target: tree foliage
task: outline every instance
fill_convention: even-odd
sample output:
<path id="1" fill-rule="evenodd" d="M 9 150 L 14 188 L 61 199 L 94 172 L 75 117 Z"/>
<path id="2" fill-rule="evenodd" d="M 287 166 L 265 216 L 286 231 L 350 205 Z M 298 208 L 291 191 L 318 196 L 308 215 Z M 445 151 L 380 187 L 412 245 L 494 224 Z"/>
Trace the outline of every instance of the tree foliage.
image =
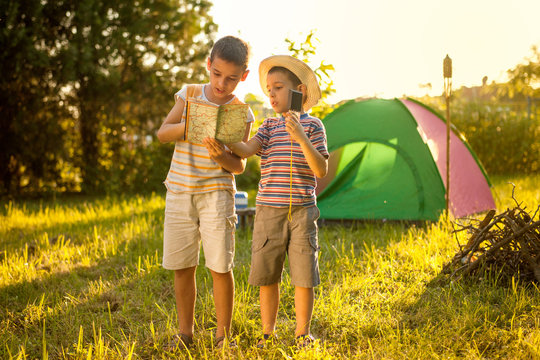
<path id="1" fill-rule="evenodd" d="M 22 185 L 30 181 L 30 185 L 37 186 L 41 183 L 54 181 L 58 174 L 57 162 L 65 155 L 61 145 L 64 140 L 64 123 L 58 118 L 66 115 L 61 105 L 60 86 L 53 78 L 51 68 L 51 58 L 45 48 L 53 36 L 46 27 L 46 22 L 37 20 L 43 10 L 43 6 L 40 1 L 3 1 L 0 6 L 0 46 L 3 50 L 0 54 L 0 90 L 3 95 L 0 100 L 0 193 L 16 191 Z"/>
<path id="2" fill-rule="evenodd" d="M 519 64 L 514 68 L 507 71 L 509 77 L 509 81 L 504 88 L 509 96 L 513 98 L 515 96 L 519 94 L 526 96 L 533 97 L 540 96 L 540 52 L 537 46 L 532 46 L 532 55 L 526 58 L 524 63 Z"/>
<path id="3" fill-rule="evenodd" d="M 330 74 L 335 70 L 333 64 L 327 64 L 323 59 L 316 68 L 312 68 L 318 79 L 322 95 L 321 100 L 317 106 L 313 107 L 311 113 L 318 118 L 322 119 L 332 111 L 333 107 L 326 103 L 325 99 L 336 91 Z M 316 47 L 315 42 L 318 41 L 313 30 L 310 31 L 310 32 L 302 42 L 298 43 L 290 39 L 286 39 L 285 41 L 288 45 L 288 49 L 291 53 L 291 55 L 309 64 L 310 59 L 316 54 Z"/>
<path id="4" fill-rule="evenodd" d="M 128 169 L 137 164 L 138 148 L 145 144 L 172 105 L 172 93 L 185 82 L 197 82 L 205 80 L 205 61 L 212 43 L 216 27 L 208 13 L 211 4 L 203 0 L 69 0 L 63 1 L 33 0 L 23 1 L 7 0 L 0 4 L 0 43 L 2 47 L 0 88 L 5 95 L 0 102 L 2 117 L 0 127 L 0 162 L 9 166 L 2 166 L 0 172 L 0 193 L 15 193 L 26 190 L 43 190 L 43 186 L 61 190 L 76 190 L 80 184 L 83 191 L 94 192 L 116 177 L 119 188 L 126 185 L 123 179 L 133 175 Z"/>

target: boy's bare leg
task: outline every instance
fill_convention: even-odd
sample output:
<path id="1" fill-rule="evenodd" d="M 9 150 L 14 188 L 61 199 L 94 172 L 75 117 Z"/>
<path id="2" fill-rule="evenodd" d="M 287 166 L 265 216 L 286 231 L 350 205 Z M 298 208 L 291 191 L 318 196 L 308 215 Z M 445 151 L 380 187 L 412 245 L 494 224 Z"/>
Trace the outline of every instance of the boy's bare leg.
<path id="1" fill-rule="evenodd" d="M 216 334 L 216 338 L 229 335 L 231 326 L 234 301 L 234 280 L 232 271 L 225 273 L 218 273 L 211 270 L 213 281 L 214 300 L 216 311 L 217 325 Z"/>
<path id="2" fill-rule="evenodd" d="M 193 336 L 194 312 L 195 307 L 196 289 L 195 274 L 196 266 L 179 270 L 175 270 L 174 285 L 179 328 L 179 332 L 184 335 Z"/>
<path id="3" fill-rule="evenodd" d="M 307 288 L 295 286 L 295 302 L 296 320 L 297 324 L 295 333 L 295 337 L 298 337 L 299 335 L 310 334 L 310 323 L 311 321 L 314 303 L 314 292 L 313 288 Z"/>
<path id="4" fill-rule="evenodd" d="M 265 286 L 260 286 L 260 304 L 261 318 L 263 334 L 270 334 L 274 332 L 276 323 L 279 302 L 280 294 L 279 287 L 279 283 L 269 285 Z"/>

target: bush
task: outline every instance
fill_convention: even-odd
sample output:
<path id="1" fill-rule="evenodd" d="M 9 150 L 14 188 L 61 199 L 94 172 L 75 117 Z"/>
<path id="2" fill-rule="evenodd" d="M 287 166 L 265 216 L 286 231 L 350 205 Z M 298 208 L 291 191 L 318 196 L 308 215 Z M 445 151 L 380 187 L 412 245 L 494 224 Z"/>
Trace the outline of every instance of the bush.
<path id="1" fill-rule="evenodd" d="M 454 116 L 454 121 L 480 159 L 487 172 L 491 174 L 531 174 L 540 172 L 540 143 L 537 139 L 540 135 L 540 127 L 536 119 L 529 119 L 518 112 L 512 110 L 510 106 L 495 106 L 483 104 L 467 104 L 462 108 L 458 110 Z"/>
<path id="2" fill-rule="evenodd" d="M 532 174 L 540 172 L 540 143 L 538 139 L 540 135 L 540 122 L 535 112 L 529 117 L 523 104 L 492 98 L 488 100 L 476 99 L 471 100 L 461 97 L 459 91 L 453 98 L 451 104 L 451 122 L 466 139 L 489 175 Z M 437 98 L 421 98 L 422 102 L 432 107 L 442 115 L 446 114 L 446 108 L 441 97 Z"/>

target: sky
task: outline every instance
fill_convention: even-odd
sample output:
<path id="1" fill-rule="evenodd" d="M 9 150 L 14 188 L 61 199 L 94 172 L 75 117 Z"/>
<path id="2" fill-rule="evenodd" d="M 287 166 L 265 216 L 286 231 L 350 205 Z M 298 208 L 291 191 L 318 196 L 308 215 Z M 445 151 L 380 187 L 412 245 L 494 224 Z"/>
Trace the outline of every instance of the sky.
<path id="1" fill-rule="evenodd" d="M 488 76 L 488 82 L 501 82 L 507 79 L 506 71 L 525 61 L 525 57 L 532 56 L 531 46 L 540 46 L 540 0 L 454 0 L 450 1 L 430 0 L 325 0 L 274 0 L 270 1 L 248 0 L 216 0 L 210 13 L 218 27 L 216 40 L 225 35 L 238 36 L 249 43 L 252 53 L 248 78 L 237 87 L 236 94 L 241 98 L 249 92 L 265 99 L 259 84 L 258 65 L 262 59 L 274 54 L 289 54 L 285 38 L 300 44 L 314 30 L 316 53 L 310 60 L 310 65 L 315 69 L 322 61 L 335 67 L 332 77 L 337 92 L 326 101 L 330 103 L 360 97 L 392 98 L 404 96 L 440 95 L 443 90 L 442 66 L 444 57 L 448 54 L 453 62 L 453 88 L 480 85 L 484 76 Z M 431 90 L 423 85 L 431 83 Z"/>

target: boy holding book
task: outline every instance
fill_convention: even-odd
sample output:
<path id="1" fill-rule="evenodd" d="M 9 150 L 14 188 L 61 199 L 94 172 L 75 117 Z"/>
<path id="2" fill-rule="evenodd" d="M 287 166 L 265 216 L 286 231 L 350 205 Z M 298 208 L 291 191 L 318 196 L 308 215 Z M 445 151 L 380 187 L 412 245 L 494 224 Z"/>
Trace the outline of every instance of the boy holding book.
<path id="1" fill-rule="evenodd" d="M 303 62 L 290 56 L 276 55 L 262 61 L 259 68 L 260 83 L 275 112 L 283 115 L 278 118 L 267 118 L 259 128 L 255 136 L 248 141 L 229 145 L 233 152 L 244 158 L 256 154 L 261 157 L 261 176 L 256 202 L 256 211 L 253 235 L 251 271 L 249 277 L 250 284 L 260 287 L 260 306 L 263 335 L 256 346 L 264 347 L 266 341 L 272 340 L 274 336 L 279 300 L 279 284 L 286 254 L 289 258 L 291 282 L 295 287 L 295 301 L 296 323 L 295 337 L 299 347 L 311 344 L 314 340 L 310 332 L 310 326 L 314 301 L 314 287 L 320 283 L 318 263 L 318 235 L 317 220 L 319 216 L 315 193 L 316 178 L 326 176 L 328 155 L 325 130 L 320 120 L 305 113 L 322 97 L 315 73 Z M 302 91 L 302 110 L 298 113 L 289 109 L 289 90 Z"/>
<path id="2" fill-rule="evenodd" d="M 228 35 L 215 42 L 207 62 L 210 80 L 208 84 L 188 85 L 175 94 L 175 103 L 157 133 L 158 139 L 163 143 L 174 141 L 175 147 L 169 172 L 165 181 L 167 189 L 164 228 L 164 244 L 163 267 L 174 271 L 174 283 L 179 332 L 175 337 L 175 344 L 187 347 L 193 344 L 194 314 L 196 295 L 195 276 L 201 241 L 204 250 L 205 258 L 213 280 L 213 291 L 217 322 L 215 346 L 222 346 L 230 335 L 234 297 L 234 281 L 232 272 L 234 253 L 234 235 L 236 219 L 234 204 L 235 183 L 233 174 L 239 174 L 244 171 L 245 161 L 234 154 L 220 142 L 207 136 L 201 144 L 184 141 L 186 126 L 186 99 L 199 98 L 217 105 L 242 103 L 233 93 L 240 81 L 244 81 L 248 74 L 249 47 L 243 40 Z M 249 111 L 243 135 L 244 141 L 248 139 L 254 115 Z"/>

